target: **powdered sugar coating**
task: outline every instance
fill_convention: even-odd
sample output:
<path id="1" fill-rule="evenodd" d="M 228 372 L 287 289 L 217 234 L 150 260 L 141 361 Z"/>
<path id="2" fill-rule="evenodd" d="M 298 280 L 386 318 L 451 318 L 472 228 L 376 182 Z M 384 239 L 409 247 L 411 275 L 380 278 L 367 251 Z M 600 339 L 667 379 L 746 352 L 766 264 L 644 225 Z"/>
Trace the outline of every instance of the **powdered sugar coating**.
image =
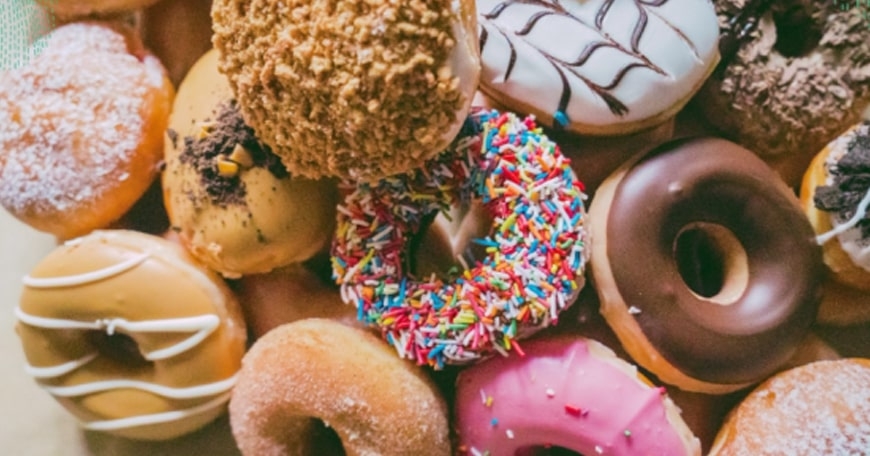
<path id="1" fill-rule="evenodd" d="M 870 449 L 870 360 L 843 359 L 835 361 L 821 361 L 790 370 L 774 377 L 753 392 L 732 415 L 722 432 L 732 423 L 730 435 L 720 435 L 711 455 L 856 455 L 866 455 Z"/>
<path id="2" fill-rule="evenodd" d="M 130 53 L 124 35 L 104 26 L 88 23 L 75 23 L 56 29 L 49 38 L 46 50 L 26 67 L 0 74 L 0 146 L 6 155 L 0 159 L 0 203 L 14 213 L 38 214 L 64 211 L 99 199 L 129 177 L 131 158 L 141 140 L 144 126 L 143 111 L 147 92 L 162 84 L 163 70 L 158 60 L 150 56 L 138 58 Z"/>

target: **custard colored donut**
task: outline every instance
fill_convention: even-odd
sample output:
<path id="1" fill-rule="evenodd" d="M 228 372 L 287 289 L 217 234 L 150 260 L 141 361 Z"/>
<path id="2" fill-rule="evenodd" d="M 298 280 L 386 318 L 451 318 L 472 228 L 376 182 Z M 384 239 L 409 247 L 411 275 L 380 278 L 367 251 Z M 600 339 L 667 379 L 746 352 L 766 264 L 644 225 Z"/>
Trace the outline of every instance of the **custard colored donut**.
<path id="1" fill-rule="evenodd" d="M 525 355 L 493 358 L 462 371 L 456 380 L 455 425 L 458 434 L 460 455 L 513 455 L 533 448 L 558 447 L 585 455 L 701 455 L 700 444 L 680 416 L 680 412 L 662 388 L 653 385 L 631 365 L 616 357 L 609 348 L 591 339 L 564 336 L 555 338 L 536 338 L 525 345 Z"/>
<path id="2" fill-rule="evenodd" d="M 830 272 L 831 279 L 838 283 L 827 285 L 819 317 L 826 322 L 838 315 L 859 313 L 864 316 L 850 323 L 856 323 L 870 319 L 870 246 L 870 213 L 866 210 L 870 202 L 870 184 L 865 177 L 870 149 L 870 121 L 865 121 L 850 128 L 843 134 L 829 143 L 814 159 L 805 173 L 800 193 L 801 203 L 817 235 L 817 241 L 822 245 L 824 261 Z M 847 288 L 855 291 L 845 290 L 838 293 L 839 288 Z"/>
<path id="3" fill-rule="evenodd" d="M 650 128 L 674 116 L 691 98 L 710 74 L 719 60 L 717 18 L 710 0 L 571 0 L 565 1 L 477 0 L 482 69 L 480 89 L 511 110 L 535 115 L 543 125 L 589 135 L 624 135 Z"/>
<path id="4" fill-rule="evenodd" d="M 360 184 L 349 186 L 347 195 L 338 209 L 338 221 L 332 249 L 334 278 L 341 286 L 344 301 L 357 307 L 359 319 L 378 328 L 401 357 L 441 369 L 446 364 L 465 364 L 495 353 L 523 352 L 518 341 L 558 321 L 558 314 L 572 304 L 585 282 L 584 274 L 588 251 L 583 187 L 557 145 L 544 136 L 531 117 L 522 120 L 513 114 L 494 111 L 474 111 L 453 146 L 418 170 L 379 181 L 377 185 Z M 418 231 L 425 217 L 472 201 L 483 203 L 490 221 L 486 235 L 473 241 L 486 249 L 484 257 L 455 274 L 416 277 L 407 268 L 406 240 Z"/>
<path id="5" fill-rule="evenodd" d="M 44 50 L 25 67 L 0 73 L 0 147 L 4 152 L 0 158 L 0 203 L 14 216 L 35 228 L 63 239 L 72 238 L 109 225 L 123 216 L 145 192 L 158 175 L 158 165 L 163 156 L 162 133 L 166 127 L 174 93 L 160 62 L 146 51 L 133 31 L 121 25 L 88 22 L 65 25 L 51 32 Z"/>
<path id="6" fill-rule="evenodd" d="M 870 447 L 870 359 L 848 358 L 840 360 L 815 362 L 780 373 L 761 384 L 730 413 L 718 435 L 709 456 L 750 455 L 767 456 L 784 455 L 865 455 Z"/>
<path id="7" fill-rule="evenodd" d="M 67 20 L 89 16 L 104 16 L 134 11 L 151 5 L 160 0 L 36 0 L 41 6 L 60 18 Z"/>
<path id="8" fill-rule="evenodd" d="M 220 70 L 227 75 L 246 119 L 262 140 L 272 148 L 294 175 L 316 178 L 327 176 L 370 181 L 416 168 L 445 149 L 459 131 L 470 108 L 479 77 L 480 65 L 473 0 L 447 0 L 375 2 L 364 0 L 348 0 L 336 4 L 330 0 L 293 0 L 284 2 L 244 0 L 215 0 L 212 11 L 215 46 L 221 54 Z"/>
<path id="9" fill-rule="evenodd" d="M 819 246 L 795 196 L 768 166 L 752 153 L 728 141 L 715 138 L 695 138 L 671 142 L 639 156 L 619 169 L 601 185 L 590 209 L 592 246 L 591 267 L 603 314 L 632 358 L 665 382 L 693 392 L 724 393 L 763 380 L 789 360 L 814 321 L 820 297 L 820 286 L 824 273 Z"/>
<path id="10" fill-rule="evenodd" d="M 870 78 L 863 70 L 870 62 L 870 33 L 865 9 L 859 5 L 851 7 L 855 2 L 835 1 L 801 1 L 715 0 L 723 36 L 723 67 L 709 79 L 699 94 L 699 106 L 709 121 L 731 140 L 759 154 L 778 171 L 789 186 L 797 187 L 812 157 L 827 143 L 849 126 L 857 123 L 870 103 Z"/>
<path id="11" fill-rule="evenodd" d="M 306 260 L 329 245 L 335 222 L 335 209 L 338 197 L 336 183 L 325 179 L 317 181 L 290 175 L 277 157 L 254 134 L 244 122 L 224 76 L 217 71 L 217 52 L 209 51 L 192 68 L 179 88 L 166 137 L 165 168 L 162 175 L 165 204 L 172 227 L 177 230 L 183 243 L 199 261 L 228 277 L 267 272 L 277 267 Z"/>
<path id="12" fill-rule="evenodd" d="M 193 261 L 180 246 L 152 235 L 122 230 L 108 230 L 67 241 L 42 260 L 26 277 L 17 316 L 17 328 L 27 361 L 27 372 L 87 429 L 135 439 L 156 440 L 170 439 L 199 429 L 224 413 L 245 350 L 246 334 L 238 303 L 218 276 Z"/>
<path id="13" fill-rule="evenodd" d="M 255 342 L 245 357 L 229 407 L 232 432 L 243 456 L 274 456 L 315 454 L 298 447 L 318 421 L 332 429 L 341 440 L 344 451 L 348 456 L 378 455 L 387 456 L 450 456 L 450 447 L 447 408 L 442 397 L 423 370 L 395 357 L 389 347 L 372 334 L 331 320 L 307 319 L 277 327 Z"/>

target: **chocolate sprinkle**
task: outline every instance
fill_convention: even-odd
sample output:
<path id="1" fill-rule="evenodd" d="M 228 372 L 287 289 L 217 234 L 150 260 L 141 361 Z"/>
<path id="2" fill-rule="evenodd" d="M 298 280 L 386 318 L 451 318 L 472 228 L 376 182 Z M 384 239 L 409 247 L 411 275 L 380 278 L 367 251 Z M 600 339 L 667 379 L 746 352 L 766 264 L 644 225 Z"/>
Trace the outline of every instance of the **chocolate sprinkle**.
<path id="1" fill-rule="evenodd" d="M 218 157 L 229 157 L 236 146 L 241 145 L 250 155 L 254 167 L 266 168 L 278 179 L 289 178 L 289 174 L 277 156 L 255 136 L 253 129 L 244 123 L 235 99 L 218 106 L 218 114 L 209 130 L 208 134 L 200 139 L 193 136 L 184 136 L 184 149 L 179 157 L 180 162 L 194 167 L 200 176 L 202 184 L 213 203 L 222 206 L 234 204 L 244 204 L 246 189 L 239 175 L 223 176 L 219 174 L 217 165 Z"/>
<path id="2" fill-rule="evenodd" d="M 177 148 L 178 146 L 178 141 L 179 135 L 177 131 L 171 128 L 167 129 L 167 135 L 170 140 L 172 143 L 173 148 Z"/>
<path id="3" fill-rule="evenodd" d="M 814 195 L 814 203 L 817 208 L 823 211 L 835 213 L 842 220 L 849 220 L 855 213 L 858 205 L 865 196 L 870 188 L 870 133 L 870 122 L 865 122 L 859 129 L 857 133 L 848 144 L 847 151 L 834 166 L 829 169 L 833 184 L 818 187 Z M 870 237 L 870 214 L 857 223 L 864 238 Z"/>

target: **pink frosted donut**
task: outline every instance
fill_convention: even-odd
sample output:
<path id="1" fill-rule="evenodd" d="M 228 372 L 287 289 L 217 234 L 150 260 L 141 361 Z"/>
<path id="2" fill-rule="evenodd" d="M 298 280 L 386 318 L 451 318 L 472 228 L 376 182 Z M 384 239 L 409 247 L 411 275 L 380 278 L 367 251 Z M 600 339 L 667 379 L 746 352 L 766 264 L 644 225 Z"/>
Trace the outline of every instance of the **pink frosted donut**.
<path id="1" fill-rule="evenodd" d="M 535 339 L 525 345 L 525 356 L 498 357 L 464 370 L 457 379 L 455 416 L 460 454 L 481 455 L 504 455 L 525 454 L 537 448 L 559 447 L 586 455 L 700 455 L 700 444 L 680 416 L 680 412 L 662 388 L 656 388 L 631 365 L 616 357 L 610 349 L 590 339 L 575 337 Z"/>

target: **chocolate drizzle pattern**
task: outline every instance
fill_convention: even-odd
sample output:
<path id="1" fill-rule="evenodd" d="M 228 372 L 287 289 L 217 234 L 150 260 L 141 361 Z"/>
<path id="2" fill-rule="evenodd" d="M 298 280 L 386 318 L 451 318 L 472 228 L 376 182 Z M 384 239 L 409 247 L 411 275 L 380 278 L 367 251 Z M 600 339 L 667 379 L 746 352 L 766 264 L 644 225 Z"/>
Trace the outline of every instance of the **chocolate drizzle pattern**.
<path id="1" fill-rule="evenodd" d="M 567 123 L 566 112 L 572 96 L 570 77 L 580 81 L 605 102 L 611 112 L 618 116 L 625 116 L 629 111 L 627 104 L 611 93 L 621 83 L 628 73 L 635 69 L 645 69 L 665 77 L 672 76 L 639 50 L 651 15 L 655 15 L 683 41 L 698 59 L 698 52 L 694 45 L 682 31 L 652 9 L 663 5 L 670 0 L 632 0 L 638 11 L 638 17 L 632 29 L 629 47 L 613 39 L 605 26 L 605 22 L 616 0 L 605 0 L 591 22 L 572 13 L 558 0 L 506 0 L 497 4 L 488 11 L 480 13 L 480 45 L 482 53 L 492 33 L 497 33 L 506 39 L 510 54 L 503 76 L 503 81 L 508 81 L 517 63 L 518 57 L 514 40 L 524 39 L 537 27 L 545 27 L 541 23 L 544 18 L 555 16 L 568 18 L 581 26 L 596 31 L 601 40 L 589 42 L 574 59 L 562 59 L 536 44 L 526 39 L 529 45 L 549 62 L 558 74 L 562 84 L 561 94 L 554 116 L 558 127 Z M 633 61 L 619 68 L 608 83 L 596 83 L 585 74 L 583 67 L 594 53 L 605 48 L 614 49 L 630 57 Z M 524 24 L 513 31 L 495 21 L 505 10 L 516 5 L 533 5 L 541 9 L 529 16 Z"/>
<path id="2" fill-rule="evenodd" d="M 848 144 L 846 153 L 837 161 L 836 165 L 829 168 L 831 179 L 830 185 L 819 186 L 816 190 L 814 196 L 814 203 L 817 208 L 823 211 L 835 213 L 840 220 L 849 220 L 854 216 L 860 203 L 870 190 L 870 122 L 864 122 L 855 135 Z M 855 225 L 861 232 L 861 236 L 865 239 L 870 239 L 870 214 L 865 213 L 863 218 Z"/>

